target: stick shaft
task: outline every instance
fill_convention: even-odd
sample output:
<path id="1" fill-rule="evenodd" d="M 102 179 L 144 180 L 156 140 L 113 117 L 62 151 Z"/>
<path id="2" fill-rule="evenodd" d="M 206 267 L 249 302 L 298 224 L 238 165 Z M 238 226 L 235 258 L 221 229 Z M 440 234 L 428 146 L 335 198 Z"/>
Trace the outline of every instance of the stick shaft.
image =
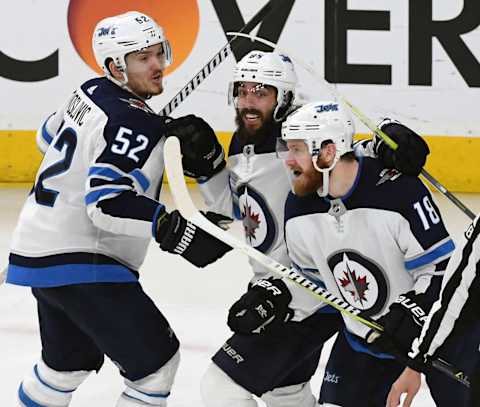
<path id="1" fill-rule="evenodd" d="M 287 50 L 281 49 L 274 43 L 265 39 L 245 33 L 235 33 L 231 32 L 226 35 L 243 36 L 266 45 L 280 52 L 284 52 L 294 59 L 296 63 L 301 66 L 315 78 L 338 100 L 345 104 L 364 125 L 386 142 L 388 146 L 395 150 L 399 146 L 392 139 L 375 125 L 372 121 L 347 99 L 338 93 L 334 87 L 316 72 L 315 68 L 310 65 L 294 54 Z M 441 193 L 466 215 L 473 220 L 476 215 L 444 186 L 423 168 L 421 175 L 428 181 Z"/>
<path id="2" fill-rule="evenodd" d="M 159 115 L 168 116 L 202 83 L 232 52 L 231 47 L 238 37 L 235 36 L 213 56 L 195 76 L 171 99 L 159 113 Z M 248 33 L 254 28 L 269 14 L 274 10 L 273 6 L 274 0 L 271 0 L 254 15 L 251 20 L 247 22 L 239 32 L 242 33 Z"/>
<path id="3" fill-rule="evenodd" d="M 350 318 L 354 319 L 379 332 L 383 332 L 384 328 L 375 321 L 362 315 L 362 311 L 301 275 L 294 270 L 288 268 L 225 231 L 209 221 L 199 212 L 192 200 L 187 188 L 183 174 L 183 170 L 181 162 L 180 141 L 175 137 L 168 137 L 165 143 L 164 150 L 165 169 L 169 180 L 170 189 L 176 206 L 184 218 L 230 246 L 241 251 L 273 272 L 294 282 L 322 301 L 331 306 Z M 469 383 L 463 372 L 442 360 L 436 360 L 438 363 L 430 362 L 429 364 L 452 378 L 468 387 Z M 401 360 L 406 360 L 404 355 L 396 355 Z"/>

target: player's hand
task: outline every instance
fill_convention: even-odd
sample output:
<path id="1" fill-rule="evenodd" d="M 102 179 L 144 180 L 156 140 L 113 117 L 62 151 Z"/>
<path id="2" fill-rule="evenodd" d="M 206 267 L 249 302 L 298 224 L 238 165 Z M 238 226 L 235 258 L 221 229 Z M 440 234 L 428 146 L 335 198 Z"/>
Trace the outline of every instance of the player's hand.
<path id="1" fill-rule="evenodd" d="M 425 320 L 428 314 L 424 309 L 420 298 L 413 290 L 398 297 L 396 301 L 390 305 L 388 313 L 378 319 L 378 323 L 383 326 L 384 330 L 383 334 L 379 335 L 371 334 L 366 337 L 367 342 L 372 344 L 372 346 L 387 353 L 398 354 L 406 357 L 411 347 L 413 340 L 420 335 Z"/>
<path id="2" fill-rule="evenodd" d="M 258 334 L 268 329 L 271 330 L 280 326 L 292 317 L 293 312 L 288 306 L 292 299 L 289 289 L 281 279 L 271 278 L 257 280 L 241 298 L 230 308 L 228 318 L 228 325 L 233 332 L 244 334 Z"/>
<path id="3" fill-rule="evenodd" d="M 217 226 L 224 230 L 228 230 L 233 222 L 233 219 L 229 217 L 215 212 L 209 211 L 202 211 L 201 213 L 211 222 L 215 224 Z"/>
<path id="4" fill-rule="evenodd" d="M 170 213 L 164 212 L 156 219 L 155 238 L 162 250 L 175 254 L 179 254 L 191 263 L 198 267 L 203 267 L 214 262 L 220 258 L 233 248 L 183 218 L 179 212 L 176 210 Z"/>
<path id="5" fill-rule="evenodd" d="M 378 127 L 399 145 L 396 150 L 391 149 L 385 142 L 375 135 L 376 150 L 379 158 L 386 168 L 394 168 L 404 174 L 417 176 L 421 171 L 426 162 L 426 158 L 430 151 L 427 144 L 420 135 L 415 132 L 404 125 L 394 120 L 386 119 L 380 123 Z"/>
<path id="6" fill-rule="evenodd" d="M 182 157 L 182 163 L 185 175 L 196 179 L 200 182 L 204 182 L 222 170 L 226 164 L 223 148 L 218 141 L 214 131 L 207 122 L 200 118 L 193 115 L 189 115 L 168 121 L 166 124 L 168 136 L 176 136 L 180 142 Z"/>
<path id="7" fill-rule="evenodd" d="M 413 400 L 420 388 L 421 384 L 421 374 L 412 369 L 407 367 L 393 384 L 388 395 L 386 407 L 398 407 L 401 403 L 401 398 L 402 394 L 406 393 L 406 397 L 403 403 L 403 407 L 410 407 Z"/>

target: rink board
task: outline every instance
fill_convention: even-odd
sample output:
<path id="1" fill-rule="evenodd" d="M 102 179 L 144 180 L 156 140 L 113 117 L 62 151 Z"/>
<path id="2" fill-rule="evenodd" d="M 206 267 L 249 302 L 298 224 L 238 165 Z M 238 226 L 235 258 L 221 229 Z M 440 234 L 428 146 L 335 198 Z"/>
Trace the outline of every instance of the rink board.
<path id="1" fill-rule="evenodd" d="M 437 136 L 427 136 L 425 138 L 429 145 L 431 152 L 427 162 L 426 169 L 431 174 L 449 190 L 457 192 L 480 192 L 480 172 L 478 168 L 478 158 L 480 154 L 480 138 L 472 137 Z M 0 149 L 2 156 L 0 163 L 0 183 L 15 183 L 32 182 L 41 159 L 41 155 L 36 147 L 35 138 L 35 131 L 0 131 Z M 217 132 L 218 137 L 227 152 L 232 132 Z M 367 135 L 357 135 L 362 138 Z"/>

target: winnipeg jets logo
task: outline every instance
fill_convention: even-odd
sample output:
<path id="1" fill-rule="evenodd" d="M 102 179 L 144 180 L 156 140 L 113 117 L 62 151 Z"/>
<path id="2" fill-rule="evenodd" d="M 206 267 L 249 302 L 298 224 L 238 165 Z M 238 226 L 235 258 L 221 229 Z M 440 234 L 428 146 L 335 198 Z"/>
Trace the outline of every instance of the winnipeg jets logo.
<path id="1" fill-rule="evenodd" d="M 243 207 L 242 214 L 242 221 L 246 237 L 251 243 L 253 238 L 255 240 L 255 231 L 259 228 L 260 222 L 258 213 L 253 213 L 250 205 Z"/>
<path id="2" fill-rule="evenodd" d="M 368 300 L 365 295 L 369 285 L 366 276 L 357 276 L 355 270 L 350 270 L 350 265 L 346 261 L 346 271 L 344 271 L 344 276 L 339 280 L 341 285 L 347 292 L 351 294 L 355 302 L 360 302 L 363 306 L 363 302 Z"/>
<path id="3" fill-rule="evenodd" d="M 397 178 L 401 176 L 401 173 L 395 169 L 388 169 L 386 168 L 381 171 L 379 175 L 380 179 L 377 181 L 376 186 L 380 185 L 387 181 L 393 181 L 397 179 Z"/>
<path id="4" fill-rule="evenodd" d="M 327 261 L 339 291 L 344 300 L 356 308 L 361 309 L 367 315 L 374 315 L 380 312 L 384 307 L 387 299 L 388 289 L 385 273 L 377 263 L 356 251 L 350 250 L 345 250 L 332 254 Z"/>
<path id="5" fill-rule="evenodd" d="M 278 229 L 271 210 L 260 193 L 250 186 L 244 184 L 237 187 L 238 205 L 238 209 L 241 216 L 244 229 L 247 241 L 251 246 L 264 253 L 270 249 L 276 238 Z"/>

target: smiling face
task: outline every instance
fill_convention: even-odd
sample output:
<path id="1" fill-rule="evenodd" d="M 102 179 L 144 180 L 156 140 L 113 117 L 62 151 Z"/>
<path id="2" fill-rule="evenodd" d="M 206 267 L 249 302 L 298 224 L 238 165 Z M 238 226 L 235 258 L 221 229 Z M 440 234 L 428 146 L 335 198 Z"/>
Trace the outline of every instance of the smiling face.
<path id="1" fill-rule="evenodd" d="M 163 44 L 159 43 L 146 48 L 140 51 L 131 53 L 126 56 L 126 61 L 128 81 L 127 85 L 132 92 L 141 97 L 145 98 L 149 96 L 160 95 L 163 91 L 163 73 L 166 66 L 166 61 Z"/>
<path id="2" fill-rule="evenodd" d="M 253 82 L 242 82 L 238 84 L 236 100 L 237 118 L 237 122 L 243 126 L 246 132 L 252 135 L 268 123 L 272 121 L 272 115 L 277 103 L 277 92 L 274 87 Z"/>

